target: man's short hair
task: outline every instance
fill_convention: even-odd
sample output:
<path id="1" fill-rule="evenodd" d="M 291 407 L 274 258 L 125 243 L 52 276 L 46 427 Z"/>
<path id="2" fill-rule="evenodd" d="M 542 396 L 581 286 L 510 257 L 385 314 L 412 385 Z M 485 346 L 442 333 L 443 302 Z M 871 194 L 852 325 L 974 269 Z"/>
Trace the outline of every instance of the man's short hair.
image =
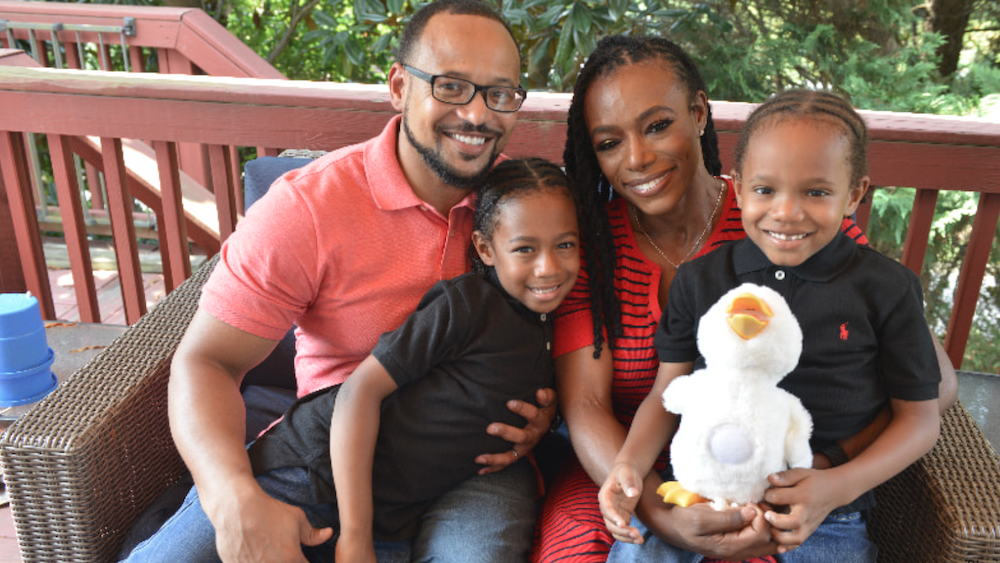
<path id="1" fill-rule="evenodd" d="M 397 57 L 397 62 L 408 64 L 412 51 L 419 40 L 427 24 L 433 16 L 443 13 L 458 15 L 470 15 L 484 17 L 495 21 L 504 26 L 514 42 L 520 58 L 520 52 L 518 44 L 509 25 L 496 10 L 485 3 L 475 0 L 438 0 L 423 7 L 415 13 L 405 27 L 401 36 Z"/>

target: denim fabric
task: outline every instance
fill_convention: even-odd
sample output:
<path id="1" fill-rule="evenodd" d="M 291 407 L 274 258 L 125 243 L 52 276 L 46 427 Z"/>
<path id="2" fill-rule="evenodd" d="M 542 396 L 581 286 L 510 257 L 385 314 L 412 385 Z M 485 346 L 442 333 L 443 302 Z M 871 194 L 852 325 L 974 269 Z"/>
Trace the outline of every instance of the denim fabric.
<path id="1" fill-rule="evenodd" d="M 800 547 L 785 554 L 776 556 L 779 563 L 822 563 L 833 561 L 840 563 L 875 563 L 877 556 L 877 547 L 867 538 L 866 519 L 862 512 L 842 514 L 831 514 Z M 607 563 L 698 563 L 703 556 L 673 546 L 653 536 L 639 520 L 633 517 L 631 524 L 641 532 L 645 542 L 642 546 L 618 541 L 612 546 Z"/>
<path id="2" fill-rule="evenodd" d="M 424 515 L 421 522 L 421 532 L 413 542 L 413 563 L 525 563 L 531 549 L 538 504 L 535 499 L 536 477 L 533 466 L 524 459 L 497 473 L 473 477 L 440 498 Z"/>
<path id="3" fill-rule="evenodd" d="M 174 563 L 181 561 L 188 563 L 216 563 L 220 561 L 216 550 L 214 528 L 201 507 L 196 490 L 192 488 L 181 507 L 154 536 L 137 546 L 123 561 L 151 563 L 157 562 Z M 328 526 L 333 515 L 331 505 L 311 504 L 308 472 L 303 468 L 286 468 L 258 477 L 258 481 L 268 494 L 281 501 L 301 507 L 312 525 L 316 527 Z M 410 542 L 376 542 L 376 555 L 379 563 L 408 563 L 410 559 Z M 335 539 L 319 546 L 302 548 L 306 558 L 312 563 L 327 563 L 334 560 Z"/>
<path id="4" fill-rule="evenodd" d="M 877 558 L 877 548 L 868 538 L 866 525 L 867 515 L 863 511 L 843 514 L 830 514 L 806 541 L 800 547 L 785 554 L 777 556 L 779 563 L 804 563 L 834 561 L 841 563 L 874 563 Z"/>
<path id="5" fill-rule="evenodd" d="M 644 540 L 643 544 L 633 544 L 625 542 L 616 541 L 612 546 L 606 563 L 697 563 L 703 559 L 702 555 L 675 547 L 655 537 L 638 518 L 632 517 L 630 524 L 639 530 Z"/>
<path id="6" fill-rule="evenodd" d="M 530 463 L 520 462 L 499 473 L 474 477 L 441 498 L 423 517 L 420 535 L 414 540 L 412 561 L 433 561 L 437 563 L 525 562 L 531 547 L 536 510 L 534 473 Z M 214 563 L 219 561 L 216 550 L 214 529 L 201 507 L 196 490 L 192 487 L 180 509 L 150 538 L 128 553 L 121 553 L 122 560 L 132 563 L 147 562 L 164 562 Z M 278 500 L 301 507 L 314 527 L 327 527 L 334 518 L 331 505 L 312 503 L 308 473 L 304 468 L 285 468 L 258 477 L 258 481 L 267 493 Z M 376 555 L 379 563 L 409 563 L 411 559 L 411 541 L 398 542 L 376 542 Z M 309 562 L 326 563 L 334 560 L 335 540 L 319 546 L 302 548 Z"/>

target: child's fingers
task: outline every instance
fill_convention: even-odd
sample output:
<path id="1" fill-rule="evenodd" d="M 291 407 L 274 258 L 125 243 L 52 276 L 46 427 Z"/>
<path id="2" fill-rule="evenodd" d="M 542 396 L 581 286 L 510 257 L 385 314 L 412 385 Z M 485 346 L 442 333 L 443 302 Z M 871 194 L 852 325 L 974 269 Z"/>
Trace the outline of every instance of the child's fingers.
<path id="1" fill-rule="evenodd" d="M 807 531 L 803 529 L 799 520 L 796 516 L 789 514 L 782 514 L 772 511 L 767 511 L 764 516 L 767 521 L 771 526 L 771 534 L 775 541 L 780 545 L 779 552 L 783 553 L 796 548 L 803 543 L 808 536 Z"/>
<path id="2" fill-rule="evenodd" d="M 642 544 L 644 541 L 638 529 L 628 525 L 622 526 L 614 524 L 606 519 L 605 522 L 610 533 L 618 541 L 636 544 Z"/>

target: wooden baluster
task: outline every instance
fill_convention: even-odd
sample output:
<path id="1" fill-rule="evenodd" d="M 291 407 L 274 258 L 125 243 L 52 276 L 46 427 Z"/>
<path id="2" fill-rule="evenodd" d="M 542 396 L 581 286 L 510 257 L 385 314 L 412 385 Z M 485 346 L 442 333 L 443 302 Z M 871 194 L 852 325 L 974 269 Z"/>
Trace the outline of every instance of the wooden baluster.
<path id="1" fill-rule="evenodd" d="M 0 169 L 5 187 L 8 202 L 26 287 L 38 299 L 42 317 L 46 319 L 55 319 L 56 315 L 43 252 L 39 227 L 29 175 L 24 136 L 18 132 L 1 132 L 0 137 Z"/>
<path id="2" fill-rule="evenodd" d="M 145 297 L 138 255 L 138 249 L 133 216 L 133 200 L 128 185 L 121 140 L 117 138 L 101 137 L 101 146 L 107 195 L 108 211 L 110 216 L 120 280 L 124 308 L 127 324 L 134 324 L 146 311 Z"/>
<path id="3" fill-rule="evenodd" d="M 153 145 L 156 152 L 162 202 L 162 222 L 159 223 L 161 236 L 161 254 L 164 266 L 165 285 L 168 292 L 173 290 L 191 275 L 191 271 L 186 222 L 184 214 L 178 163 L 177 144 L 172 142 L 154 141 Z"/>
<path id="4" fill-rule="evenodd" d="M 224 242 L 235 230 L 236 222 L 236 211 L 230 153 L 224 145 L 208 145 L 212 176 L 212 184 L 218 210 L 220 241 Z"/>
<path id="5" fill-rule="evenodd" d="M 956 369 L 960 368 L 969 336 L 977 302 L 995 234 L 1000 216 L 1000 193 L 988 193 L 984 192 L 980 194 L 978 208 L 960 273 L 955 294 L 944 347 Z"/>
<path id="6" fill-rule="evenodd" d="M 931 228 L 939 192 L 931 189 L 917 189 L 906 237 L 901 262 L 920 277 L 928 246 Z"/>
<path id="7" fill-rule="evenodd" d="M 75 293 L 81 321 L 98 324 L 101 320 L 81 199 L 77 183 L 76 168 L 69 140 L 66 136 L 49 134 L 47 138 L 62 220 L 63 229 L 69 255 Z"/>

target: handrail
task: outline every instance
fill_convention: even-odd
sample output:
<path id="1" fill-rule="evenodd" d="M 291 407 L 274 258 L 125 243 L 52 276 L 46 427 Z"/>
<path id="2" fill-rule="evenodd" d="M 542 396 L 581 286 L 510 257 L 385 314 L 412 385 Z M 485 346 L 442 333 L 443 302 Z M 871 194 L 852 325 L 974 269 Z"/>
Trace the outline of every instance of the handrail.
<path id="1" fill-rule="evenodd" d="M 128 46 L 162 50 L 167 68 L 160 68 L 160 73 L 193 74 L 192 64 L 207 74 L 221 76 L 238 76 L 280 79 L 284 76 L 202 10 L 191 8 L 174 8 L 52 2 L 32 2 L 0 0 L 0 20 L 22 23 L 84 25 L 106 27 L 122 27 L 126 17 L 134 20 L 134 34 L 126 40 Z M 121 44 L 121 34 L 113 33 L 102 39 L 96 31 L 83 29 L 79 41 L 93 43 Z M 62 43 L 74 44 L 77 40 L 76 35 L 56 31 Z M 19 39 L 28 39 L 28 30 L 14 29 L 14 36 Z"/>
<path id="2" fill-rule="evenodd" d="M 13 213 L 24 163 L 15 132 L 30 131 L 56 139 L 95 136 L 113 145 L 120 139 L 139 138 L 153 141 L 167 193 L 173 193 L 177 142 L 200 142 L 215 148 L 209 165 L 224 178 L 231 167 L 223 147 L 256 146 L 330 150 L 373 137 L 394 113 L 384 86 L 196 76 L 167 76 L 7 67 L 0 51 L 0 107 L 11 108 L 0 125 L 8 132 L 0 137 L 0 161 Z M 931 228 L 929 217 L 939 190 L 979 191 L 980 205 L 960 276 L 945 347 L 954 364 L 960 366 L 1000 212 L 1000 124 L 965 118 L 863 111 L 870 128 L 870 172 L 877 185 L 912 186 L 918 191 L 902 262 L 919 273 Z M 532 92 L 520 113 L 518 125 L 506 152 L 514 156 L 539 155 L 560 162 L 570 95 Z M 731 155 L 736 136 L 753 104 L 712 102 L 723 155 Z M 23 243 L 30 220 L 17 217 L 19 253 L 27 279 L 29 270 L 45 266 L 33 262 L 34 243 Z M 157 224 L 181 226 L 178 204 L 165 204 Z M 230 203 L 219 206 L 219 222 L 230 232 L 237 219 Z M 215 194 L 232 202 L 239 193 L 239 181 L 229 174 L 226 189 Z M 37 270 L 30 283 L 32 292 L 40 292 L 43 277 Z M 120 252 L 130 252 L 128 240 L 115 236 Z M 114 170 L 118 157 L 105 155 L 104 164 Z M 135 305 L 128 322 L 133 322 L 143 307 Z M 119 210 L 120 224 L 132 217 Z M 64 213 L 73 207 L 60 204 Z M 732 159 L 724 158 L 728 170 Z M 174 274 L 177 281 L 187 274 Z"/>

